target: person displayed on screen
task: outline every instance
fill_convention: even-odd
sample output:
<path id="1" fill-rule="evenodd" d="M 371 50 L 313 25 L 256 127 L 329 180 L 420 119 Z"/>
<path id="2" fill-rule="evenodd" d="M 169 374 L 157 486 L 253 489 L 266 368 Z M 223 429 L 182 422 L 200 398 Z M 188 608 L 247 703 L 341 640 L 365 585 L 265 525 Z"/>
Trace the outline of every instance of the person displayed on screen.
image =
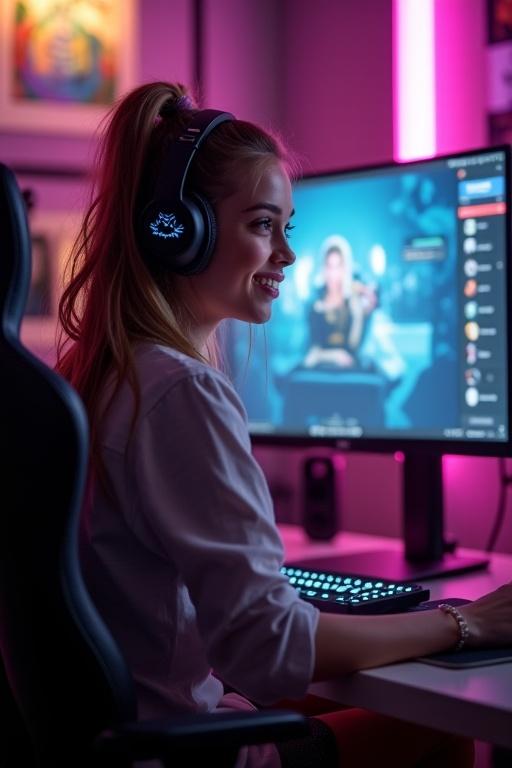
<path id="1" fill-rule="evenodd" d="M 309 315 L 310 337 L 310 347 L 304 359 L 303 365 L 307 368 L 313 368 L 320 365 L 341 368 L 353 368 L 359 364 L 359 352 L 367 325 L 367 318 L 376 305 L 377 299 L 373 290 L 359 281 L 354 280 L 353 270 L 352 251 L 348 241 L 341 236 L 333 235 L 324 242 L 321 250 L 323 255 L 321 295 L 313 302 Z"/>
<path id="2" fill-rule="evenodd" d="M 72 254 L 73 271 L 58 308 L 63 329 L 57 368 L 78 390 L 87 408 L 91 434 L 89 486 L 81 522 L 80 558 L 89 592 L 125 656 L 134 678 L 140 716 L 162 718 L 174 711 L 214 712 L 289 704 L 311 715 L 311 735 L 291 743 L 252 746 L 241 751 L 237 766 L 360 766 L 380 762 L 390 765 L 471 766 L 472 742 L 356 709 L 338 710 L 335 704 L 306 696 L 311 682 L 454 647 L 461 639 L 459 623 L 442 610 L 369 617 L 321 613 L 301 598 L 282 572 L 283 548 L 266 480 L 252 453 L 245 411 L 228 377 L 220 370 L 217 326 L 228 317 L 259 324 L 268 320 L 288 266 L 295 260 L 288 238 L 293 208 L 291 181 L 297 165 L 279 139 L 259 126 L 227 115 L 214 127 L 210 113 L 199 109 L 183 85 L 158 82 L 142 85 L 127 94 L 114 106 L 102 135 L 91 202 Z M 512 639 L 512 586 L 508 586 L 459 609 L 468 630 L 467 646 L 509 643 Z M 182 136 L 205 139 L 184 166 Z M 164 198 L 183 183 L 186 205 L 200 210 L 193 224 L 181 200 Z M 207 221 L 217 223 L 207 236 Z"/>

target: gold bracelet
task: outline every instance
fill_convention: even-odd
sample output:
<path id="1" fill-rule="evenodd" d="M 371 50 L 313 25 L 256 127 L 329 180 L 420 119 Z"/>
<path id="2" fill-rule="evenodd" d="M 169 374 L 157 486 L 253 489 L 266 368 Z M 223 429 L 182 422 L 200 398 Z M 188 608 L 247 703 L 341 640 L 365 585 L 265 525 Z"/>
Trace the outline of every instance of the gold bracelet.
<path id="1" fill-rule="evenodd" d="M 447 603 L 442 603 L 437 608 L 447 614 L 452 616 L 457 623 L 459 634 L 459 639 L 454 650 L 459 651 L 464 647 L 469 636 L 469 627 L 463 616 L 457 608 Z"/>

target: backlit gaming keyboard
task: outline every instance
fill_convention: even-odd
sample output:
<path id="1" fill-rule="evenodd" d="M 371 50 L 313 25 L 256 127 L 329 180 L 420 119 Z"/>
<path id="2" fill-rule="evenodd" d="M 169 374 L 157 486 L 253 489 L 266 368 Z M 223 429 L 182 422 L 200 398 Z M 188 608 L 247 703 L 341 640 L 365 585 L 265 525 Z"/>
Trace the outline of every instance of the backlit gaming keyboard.
<path id="1" fill-rule="evenodd" d="M 402 612 L 428 599 L 430 595 L 430 591 L 416 584 L 402 582 L 398 583 L 329 571 L 307 569 L 285 564 L 280 571 L 288 577 L 290 582 L 297 590 L 301 598 L 316 605 L 321 611 L 336 613 L 365 613 L 369 614 Z"/>

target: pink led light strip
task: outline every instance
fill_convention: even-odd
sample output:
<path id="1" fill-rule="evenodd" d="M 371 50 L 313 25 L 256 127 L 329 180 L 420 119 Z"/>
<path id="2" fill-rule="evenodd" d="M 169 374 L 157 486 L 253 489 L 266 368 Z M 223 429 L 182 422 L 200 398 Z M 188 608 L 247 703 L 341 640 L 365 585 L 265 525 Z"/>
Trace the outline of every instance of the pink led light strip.
<path id="1" fill-rule="evenodd" d="M 436 151 L 435 50 L 435 34 L 434 0 L 393 0 L 393 48 L 394 156 L 395 160 L 402 161 L 433 156 Z"/>

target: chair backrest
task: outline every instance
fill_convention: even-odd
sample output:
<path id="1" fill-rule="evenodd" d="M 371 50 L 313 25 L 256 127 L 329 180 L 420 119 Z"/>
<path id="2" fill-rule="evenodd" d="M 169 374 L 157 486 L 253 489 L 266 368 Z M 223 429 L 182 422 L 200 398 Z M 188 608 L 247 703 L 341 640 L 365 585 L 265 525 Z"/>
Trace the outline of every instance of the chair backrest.
<path id="1" fill-rule="evenodd" d="M 0 163 L 0 431 L 2 447 L 0 457 L 0 650 L 9 684 L 32 740 L 37 764 L 54 768 L 86 765 L 87 747 L 100 729 L 137 717 L 133 682 L 121 654 L 89 598 L 80 571 L 78 553 L 78 522 L 86 484 L 88 441 L 88 428 L 84 407 L 73 387 L 24 348 L 18 334 L 29 288 L 31 265 L 30 237 L 23 197 L 11 170 Z"/>

